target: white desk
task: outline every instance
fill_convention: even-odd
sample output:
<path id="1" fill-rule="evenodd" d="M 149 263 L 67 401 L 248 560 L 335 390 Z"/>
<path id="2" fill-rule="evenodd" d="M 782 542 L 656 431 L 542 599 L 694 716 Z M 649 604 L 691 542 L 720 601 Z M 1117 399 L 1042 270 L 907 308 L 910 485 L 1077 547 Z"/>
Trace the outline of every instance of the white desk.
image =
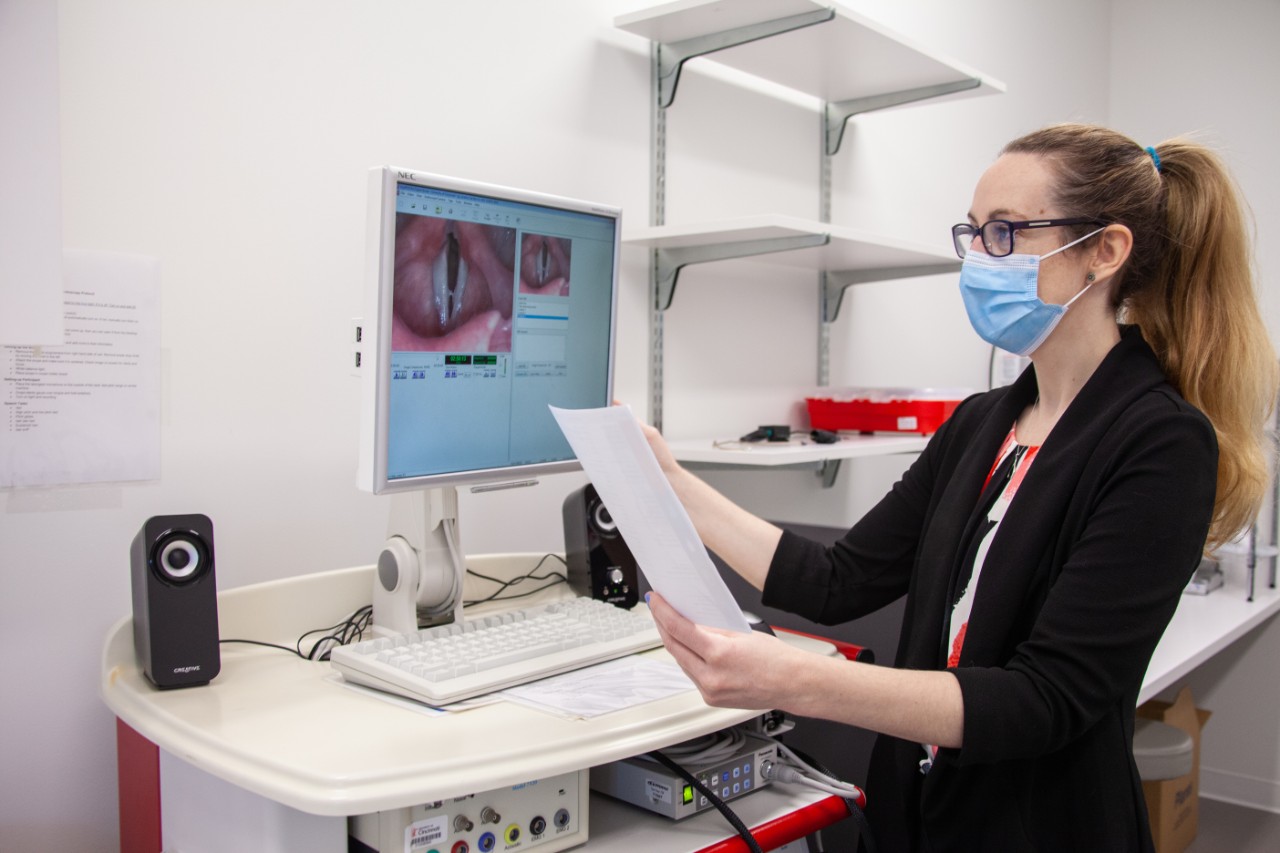
<path id="1" fill-rule="evenodd" d="M 341 817 L 385 811 L 491 790 L 573 771 L 664 747 L 751 719 L 756 712 L 709 708 L 694 691 L 588 720 L 569 720 L 504 701 L 458 713 L 430 716 L 345 687 L 328 663 L 306 661 L 278 650 L 238 644 L 223 644 L 220 676 L 201 688 L 159 691 L 148 683 L 135 661 L 131 619 L 125 617 L 111 631 L 104 646 L 101 689 L 104 700 L 121 721 L 168 754 L 216 779 L 307 815 Z M 374 567 L 360 567 L 228 590 L 219 595 L 220 637 L 261 640 L 291 646 L 302 633 L 339 622 L 369 601 Z M 488 575 L 513 576 L 529 571 L 536 561 L 525 554 L 470 558 L 471 567 Z M 802 637 L 787 640 L 822 653 L 832 653 L 831 646 Z M 644 655 L 666 657 L 659 648 Z"/>
<path id="2" fill-rule="evenodd" d="M 357 692 L 341 684 L 328 664 L 305 661 L 277 650 L 225 644 L 220 675 L 206 688 L 156 691 L 140 672 L 134 655 L 131 618 L 114 626 L 104 646 L 101 690 L 105 701 L 121 721 L 171 756 L 216 779 L 306 815 L 336 818 L 389 810 L 498 788 L 576 770 L 656 749 L 751 719 L 752 712 L 708 708 L 694 691 L 590 720 L 567 720 L 505 702 L 445 716 L 426 716 Z M 290 646 L 305 631 L 337 623 L 369 600 L 373 568 L 361 567 L 233 589 L 219 595 L 221 637 L 264 640 Z M 1149 667 L 1139 701 L 1149 699 L 1280 610 L 1280 594 L 1262 585 L 1249 603 L 1241 586 L 1231 583 L 1206 597 L 1185 596 Z M 470 561 L 485 574 L 516 575 L 533 566 L 528 556 L 494 556 Z M 594 823 L 588 850 L 626 849 L 627 827 L 609 832 L 607 820 Z M 787 795 L 759 793 L 741 802 L 766 811 L 794 808 Z M 676 838 L 672 850 L 693 850 Z M 644 654 L 664 658 L 661 649 Z"/>

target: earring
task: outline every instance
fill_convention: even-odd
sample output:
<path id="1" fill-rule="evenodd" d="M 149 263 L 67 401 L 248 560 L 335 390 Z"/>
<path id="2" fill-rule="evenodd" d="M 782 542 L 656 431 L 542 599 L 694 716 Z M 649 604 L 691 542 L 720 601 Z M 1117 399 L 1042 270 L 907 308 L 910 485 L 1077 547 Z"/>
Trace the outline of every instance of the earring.
<path id="1" fill-rule="evenodd" d="M 1095 281 L 1096 277 L 1094 273 L 1091 272 L 1086 275 L 1086 282 L 1092 283 Z"/>

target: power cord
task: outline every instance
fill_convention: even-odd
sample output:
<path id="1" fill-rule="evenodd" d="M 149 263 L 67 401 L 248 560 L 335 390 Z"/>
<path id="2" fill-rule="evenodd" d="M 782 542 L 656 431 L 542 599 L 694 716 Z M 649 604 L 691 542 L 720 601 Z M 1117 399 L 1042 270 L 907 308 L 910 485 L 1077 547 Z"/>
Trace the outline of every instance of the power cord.
<path id="1" fill-rule="evenodd" d="M 567 582 L 567 576 L 564 572 L 552 571 L 542 575 L 536 574 L 548 559 L 555 559 L 567 567 L 567 562 L 557 554 L 545 554 L 529 573 L 505 581 L 501 579 L 479 573 L 469 568 L 465 569 L 467 574 L 483 580 L 499 584 L 499 588 L 490 595 L 474 600 L 464 601 L 464 606 L 468 606 L 493 601 L 502 601 L 528 597 L 553 586 Z M 551 582 L 527 592 L 503 596 L 502 592 L 526 580 L 544 581 L 551 580 Z"/>
<path id="2" fill-rule="evenodd" d="M 372 605 L 366 605 L 356 610 L 346 619 L 335 625 L 306 632 L 300 636 L 293 647 L 258 640 L 231 638 L 219 640 L 225 644 L 234 643 L 256 645 L 286 651 L 306 660 L 317 661 L 328 661 L 332 648 L 359 640 L 372 623 Z M 318 633 L 325 634 L 315 641 L 307 652 L 302 651 L 302 644 L 309 637 Z"/>
<path id="3" fill-rule="evenodd" d="M 646 755 L 680 776 L 711 803 L 726 819 L 734 828 L 752 853 L 764 853 L 744 822 L 712 791 L 682 766 L 668 757 L 660 751 L 652 751 Z"/>

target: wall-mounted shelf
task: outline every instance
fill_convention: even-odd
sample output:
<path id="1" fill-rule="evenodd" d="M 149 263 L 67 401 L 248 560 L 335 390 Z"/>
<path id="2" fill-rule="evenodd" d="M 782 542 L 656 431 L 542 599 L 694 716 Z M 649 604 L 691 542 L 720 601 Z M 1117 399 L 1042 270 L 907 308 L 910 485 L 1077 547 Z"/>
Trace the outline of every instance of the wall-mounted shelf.
<path id="1" fill-rule="evenodd" d="M 670 306 L 681 270 L 687 265 L 742 258 L 816 271 L 820 297 L 817 385 L 829 383 L 829 335 L 846 289 L 853 284 L 955 272 L 960 266 L 949 246 L 922 245 L 831 224 L 831 163 L 841 143 L 846 122 L 854 115 L 929 100 L 953 99 L 1004 92 L 1004 84 L 897 34 L 831 0 L 673 0 L 615 18 L 615 27 L 650 40 L 652 62 L 650 228 L 626 234 L 625 243 L 650 250 L 650 417 L 656 428 L 663 429 L 664 313 Z M 819 199 L 816 222 L 783 216 L 764 216 L 704 225 L 668 225 L 666 219 L 666 112 L 673 104 L 684 63 L 698 57 L 813 98 L 821 119 L 817 181 Z M 710 442 L 673 444 L 678 459 L 692 466 L 817 467 L 830 486 L 842 458 L 919 450 L 925 439 L 892 437 L 862 441 L 858 450 L 822 448 L 811 458 L 804 453 L 779 458 L 774 451 L 752 453 L 750 461 L 731 461 Z"/>
<path id="2" fill-rule="evenodd" d="M 918 452 L 924 449 L 929 437 L 917 435 L 845 435 L 835 444 L 801 443 L 732 443 L 718 447 L 716 441 L 703 439 L 668 441 L 675 458 L 688 468 L 713 468 L 719 470 L 750 469 L 813 469 L 822 477 L 825 486 L 832 486 L 842 460 L 854 458 Z"/>
<path id="3" fill-rule="evenodd" d="M 623 238 L 626 244 L 654 250 L 657 267 L 657 310 L 669 308 L 680 271 L 685 265 L 759 255 L 759 261 L 827 273 L 824 322 L 834 322 L 843 290 L 853 284 L 953 272 L 961 266 L 951 250 L 893 238 L 855 228 L 779 215 L 765 215 L 697 225 L 659 226 L 630 232 Z"/>
<path id="4" fill-rule="evenodd" d="M 827 152 L 836 152 L 844 123 L 851 115 L 931 99 L 989 94 L 1004 91 L 1004 84 L 936 52 L 924 48 L 845 8 L 812 0 L 677 0 L 616 18 L 615 26 L 646 38 L 660 46 L 657 57 L 660 105 L 664 108 L 672 104 L 682 64 L 689 59 L 714 52 L 716 62 L 826 101 L 828 122 Z"/>

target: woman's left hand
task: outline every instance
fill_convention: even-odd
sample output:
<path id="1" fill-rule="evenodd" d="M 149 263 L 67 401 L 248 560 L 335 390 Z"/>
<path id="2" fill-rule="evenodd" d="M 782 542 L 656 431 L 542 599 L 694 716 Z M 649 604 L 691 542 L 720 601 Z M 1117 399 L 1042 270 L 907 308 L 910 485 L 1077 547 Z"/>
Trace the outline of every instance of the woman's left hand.
<path id="1" fill-rule="evenodd" d="M 697 687 L 706 703 L 713 706 L 759 710 L 783 709 L 796 698 L 794 690 L 799 680 L 797 668 L 805 665 L 808 653 L 793 648 L 773 637 L 756 632 L 740 633 L 695 624 L 680 614 L 656 592 L 649 595 L 648 604 L 668 651 Z"/>

